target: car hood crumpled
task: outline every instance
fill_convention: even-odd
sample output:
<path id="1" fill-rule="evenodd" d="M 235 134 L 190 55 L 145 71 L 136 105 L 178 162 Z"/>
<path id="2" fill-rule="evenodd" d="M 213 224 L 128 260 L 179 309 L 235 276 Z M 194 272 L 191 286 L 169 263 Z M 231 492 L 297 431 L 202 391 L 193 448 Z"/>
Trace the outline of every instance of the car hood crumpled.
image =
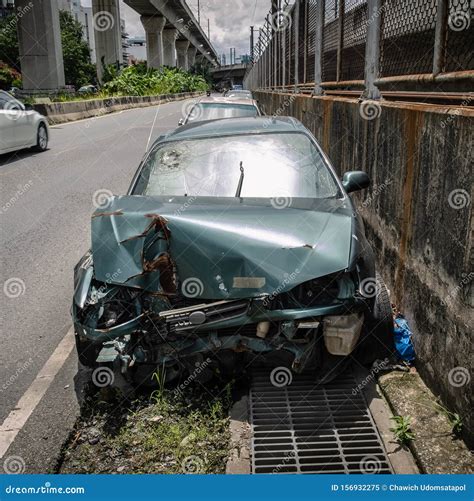
<path id="1" fill-rule="evenodd" d="M 92 250 L 95 278 L 100 282 L 139 288 L 150 292 L 165 293 L 181 292 L 186 296 L 212 300 L 256 297 L 266 293 L 270 295 L 284 292 L 303 282 L 345 269 L 349 264 L 352 235 L 352 210 L 347 199 L 288 201 L 261 199 L 225 199 L 205 197 L 161 197 L 124 196 L 111 198 L 106 207 L 98 209 L 92 217 Z M 178 283 L 173 280 L 174 290 L 170 278 L 170 266 Z"/>

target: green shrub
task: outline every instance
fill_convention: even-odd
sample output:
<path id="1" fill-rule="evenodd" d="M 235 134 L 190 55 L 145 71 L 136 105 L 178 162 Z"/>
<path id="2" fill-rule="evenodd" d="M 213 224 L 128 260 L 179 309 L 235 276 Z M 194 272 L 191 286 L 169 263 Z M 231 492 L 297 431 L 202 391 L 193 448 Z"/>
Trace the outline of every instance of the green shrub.
<path id="1" fill-rule="evenodd" d="M 209 87 L 206 81 L 199 75 L 194 75 L 180 69 L 164 67 L 160 70 L 148 68 L 143 63 L 125 68 L 119 75 L 103 85 L 103 90 L 108 93 L 116 95 L 131 95 L 135 96 L 156 95 L 185 92 L 204 91 Z"/>

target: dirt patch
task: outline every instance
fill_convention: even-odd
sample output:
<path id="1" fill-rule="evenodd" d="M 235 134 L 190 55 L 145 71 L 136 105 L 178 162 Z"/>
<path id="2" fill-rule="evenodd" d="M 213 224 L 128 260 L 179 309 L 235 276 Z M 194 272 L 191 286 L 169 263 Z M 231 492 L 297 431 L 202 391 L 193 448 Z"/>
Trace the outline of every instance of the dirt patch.
<path id="1" fill-rule="evenodd" d="M 379 384 L 395 415 L 399 415 L 410 419 L 410 427 L 416 438 L 410 442 L 410 447 L 422 471 L 431 474 L 465 474 L 474 472 L 474 463 L 472 453 L 461 439 L 457 438 L 452 429 L 462 425 L 462 421 L 458 421 L 457 416 L 450 413 L 438 402 L 436 398 L 425 385 L 416 371 L 406 373 L 393 372 L 380 377 Z"/>
<path id="2" fill-rule="evenodd" d="M 149 396 L 143 396 L 131 402 L 102 391 L 88 398 L 81 417 L 64 451 L 58 472 L 66 474 L 75 473 L 175 473 L 224 473 L 230 445 L 229 411 L 233 401 L 230 383 L 203 388 L 202 385 L 189 386 L 185 391 L 157 390 Z"/>

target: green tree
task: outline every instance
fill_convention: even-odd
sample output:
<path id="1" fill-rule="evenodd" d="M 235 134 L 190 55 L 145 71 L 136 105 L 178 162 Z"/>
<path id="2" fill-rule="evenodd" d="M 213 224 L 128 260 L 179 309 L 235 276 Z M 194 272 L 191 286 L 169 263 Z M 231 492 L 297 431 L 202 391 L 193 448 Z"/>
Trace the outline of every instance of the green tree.
<path id="1" fill-rule="evenodd" d="M 17 21 L 14 15 L 9 16 L 0 20 L 0 61 L 11 67 L 17 71 L 20 71 L 19 48 L 17 36 L 16 25 Z"/>
<path id="2" fill-rule="evenodd" d="M 65 76 L 66 84 L 73 85 L 78 88 L 84 85 L 96 82 L 96 71 L 95 67 L 91 62 L 89 46 L 83 38 L 82 26 L 68 11 L 60 11 L 60 20 L 61 36 Z"/>
<path id="3" fill-rule="evenodd" d="M 207 83 L 211 87 L 213 83 L 213 78 L 210 71 L 211 66 L 208 60 L 204 61 L 198 61 L 191 67 L 190 72 L 197 75 L 201 76 Z"/>

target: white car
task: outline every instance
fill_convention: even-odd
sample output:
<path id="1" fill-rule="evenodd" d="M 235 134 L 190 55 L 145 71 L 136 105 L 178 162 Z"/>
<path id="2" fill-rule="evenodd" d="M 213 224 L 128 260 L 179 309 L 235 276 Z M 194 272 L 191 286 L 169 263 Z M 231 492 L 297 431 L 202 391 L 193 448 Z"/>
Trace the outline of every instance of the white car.
<path id="1" fill-rule="evenodd" d="M 5 91 L 0 91 L 0 154 L 6 153 L 20 149 L 33 147 L 38 151 L 46 151 L 48 144 L 49 132 L 47 119 L 29 106 L 24 104 L 17 100 Z"/>

